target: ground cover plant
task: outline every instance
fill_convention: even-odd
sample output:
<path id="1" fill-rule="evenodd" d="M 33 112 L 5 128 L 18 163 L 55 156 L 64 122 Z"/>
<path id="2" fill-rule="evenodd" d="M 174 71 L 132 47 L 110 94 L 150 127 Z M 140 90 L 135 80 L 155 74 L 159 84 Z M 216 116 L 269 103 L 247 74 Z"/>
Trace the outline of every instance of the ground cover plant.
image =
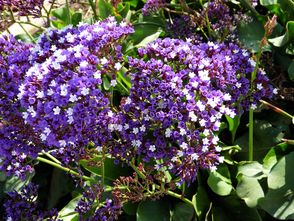
<path id="1" fill-rule="evenodd" d="M 194 1 L 136 0 L 114 1 L 101 0 L 75 1 L 10 1 L 0 0 L 0 169 L 0 220 L 18 221 L 27 220 L 101 220 L 177 221 L 294 220 L 294 178 L 291 171 L 294 165 L 294 111 L 293 107 L 294 97 L 294 2 L 290 0 L 251 0 L 204 0 Z"/>

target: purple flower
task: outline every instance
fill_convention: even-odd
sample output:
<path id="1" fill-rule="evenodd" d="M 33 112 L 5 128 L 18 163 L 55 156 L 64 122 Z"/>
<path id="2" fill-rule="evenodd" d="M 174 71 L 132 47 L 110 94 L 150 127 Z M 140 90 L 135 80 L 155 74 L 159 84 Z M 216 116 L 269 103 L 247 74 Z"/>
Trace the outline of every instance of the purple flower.
<path id="1" fill-rule="evenodd" d="M 18 15 L 23 16 L 32 15 L 36 17 L 40 17 L 41 15 L 42 6 L 44 1 L 45 0 L 4 0 L 0 0 L 0 10 L 10 9 L 14 12 L 18 12 Z"/>
<path id="2" fill-rule="evenodd" d="M 143 8 L 142 7 L 142 11 L 143 15 L 147 16 L 148 15 L 155 12 L 160 9 L 164 7 L 165 7 L 166 3 L 166 0 L 147 0 Z"/>

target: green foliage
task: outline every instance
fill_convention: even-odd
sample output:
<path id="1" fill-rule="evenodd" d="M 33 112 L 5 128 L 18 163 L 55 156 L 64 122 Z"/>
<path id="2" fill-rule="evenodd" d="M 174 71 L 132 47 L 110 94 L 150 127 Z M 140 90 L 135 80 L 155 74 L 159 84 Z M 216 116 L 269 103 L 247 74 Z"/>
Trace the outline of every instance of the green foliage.
<path id="1" fill-rule="evenodd" d="M 148 200 L 149 201 L 143 201 L 139 204 L 136 215 L 136 220 L 139 221 L 151 221 L 149 220 L 158 221 L 169 221 L 170 219 L 169 203 L 167 201 L 163 200 L 152 201 Z"/>

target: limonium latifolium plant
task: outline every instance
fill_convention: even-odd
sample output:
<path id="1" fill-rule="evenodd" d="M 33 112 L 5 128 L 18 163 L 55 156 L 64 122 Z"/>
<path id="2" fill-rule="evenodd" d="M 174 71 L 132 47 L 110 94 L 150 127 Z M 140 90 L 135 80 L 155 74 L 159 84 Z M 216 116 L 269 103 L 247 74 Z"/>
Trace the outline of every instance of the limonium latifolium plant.
<path id="1" fill-rule="evenodd" d="M 262 67 L 262 52 L 275 23 L 275 17 L 266 23 L 264 36 L 257 46 L 259 51 L 252 51 L 238 41 L 238 18 L 249 14 L 235 13 L 240 5 L 230 1 L 201 1 L 196 4 L 189 2 L 171 2 L 159 0 L 147 0 L 145 4 L 92 0 L 87 3 L 77 3 L 87 7 L 86 19 L 82 20 L 82 14 L 69 8 L 72 2 L 67 1 L 63 7 L 54 10 L 57 2 L 51 1 L 51 8 L 43 8 L 50 28 L 42 28 L 36 33 L 25 33 L 33 42 L 27 43 L 17 39 L 24 37 L 9 35 L 0 37 L 0 185 L 4 187 L 2 208 L 4 220 L 14 221 L 31 220 L 96 220 L 101 221 L 124 220 L 151 220 L 150 211 L 154 209 L 157 216 L 155 220 L 204 220 L 208 217 L 215 217 L 226 195 L 231 196 L 234 202 L 253 208 L 257 206 L 258 200 L 249 201 L 245 198 L 255 194 L 240 191 L 249 183 L 258 187 L 259 181 L 251 183 L 256 175 L 245 175 L 246 167 L 252 160 L 239 165 L 238 158 L 234 158 L 235 151 L 241 150 L 235 138 L 246 129 L 246 117 L 249 111 L 249 147 L 252 143 L 252 125 L 260 123 L 253 120 L 253 110 L 261 111 L 259 102 L 266 104 L 277 92 Z M 40 15 L 43 1 L 30 1 L 20 7 L 14 2 L 0 1 L 0 8 L 13 13 L 20 10 L 19 15 Z M 264 174 L 257 179 L 262 179 L 270 173 L 271 162 L 260 172 L 261 165 L 253 169 Z M 254 15 L 256 9 L 251 5 L 245 4 Z M 43 191 L 50 187 L 49 194 Z M 151 30 L 152 34 L 144 33 Z M 261 125 L 258 132 L 263 130 Z"/>

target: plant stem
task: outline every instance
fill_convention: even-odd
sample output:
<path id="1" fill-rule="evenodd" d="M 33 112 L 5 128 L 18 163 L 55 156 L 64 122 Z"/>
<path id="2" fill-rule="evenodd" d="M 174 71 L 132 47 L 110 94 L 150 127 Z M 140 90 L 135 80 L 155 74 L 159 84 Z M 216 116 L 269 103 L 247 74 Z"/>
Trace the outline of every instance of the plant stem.
<path id="1" fill-rule="evenodd" d="M 82 176 L 77 172 L 68 168 L 61 166 L 61 165 L 47 159 L 41 157 L 37 157 L 36 159 L 41 162 L 48 164 L 62 170 L 75 176 L 83 179 L 87 181 L 88 181 L 96 182 L 97 181 L 92 178 L 84 175 Z"/>
<path id="2" fill-rule="evenodd" d="M 292 119 L 294 118 L 294 116 L 293 116 L 285 111 L 267 102 L 263 100 L 260 100 L 260 102 L 266 105 L 272 109 L 276 112 L 281 114 Z"/>
<path id="3" fill-rule="evenodd" d="M 98 19 L 98 17 L 96 9 L 96 4 L 92 1 L 94 0 L 88 0 L 88 1 L 93 12 L 95 21 L 99 20 Z"/>
<path id="4" fill-rule="evenodd" d="M 41 155 L 45 155 L 46 156 L 55 162 L 55 163 L 60 164 L 61 164 L 61 162 L 49 153 L 48 153 L 44 151 L 43 151 L 39 154 Z"/>

